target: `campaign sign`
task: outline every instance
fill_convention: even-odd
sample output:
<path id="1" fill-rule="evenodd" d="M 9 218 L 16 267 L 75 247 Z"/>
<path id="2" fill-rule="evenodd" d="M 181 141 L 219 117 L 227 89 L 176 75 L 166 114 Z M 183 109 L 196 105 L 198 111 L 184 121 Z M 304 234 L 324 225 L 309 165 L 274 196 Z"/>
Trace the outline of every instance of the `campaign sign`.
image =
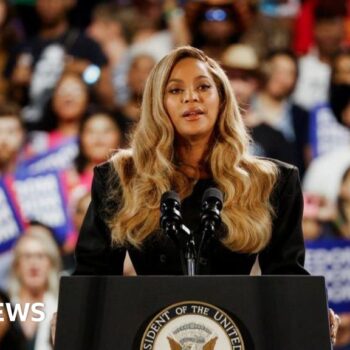
<path id="1" fill-rule="evenodd" d="M 337 312 L 350 312 L 350 240 L 338 239 L 326 239 L 312 242 L 306 242 L 306 253 L 305 268 L 313 275 L 321 275 L 325 277 L 327 288 L 330 307 L 334 309 Z"/>
<path id="2" fill-rule="evenodd" d="M 350 144 L 350 131 L 345 127 L 338 123 L 329 105 L 327 104 L 322 104 L 317 106 L 312 110 L 310 118 L 310 125 L 309 134 L 313 156 L 314 158 L 326 153 L 337 150 L 342 146 L 346 146 Z"/>
<path id="3" fill-rule="evenodd" d="M 78 145 L 77 140 L 78 139 L 74 138 L 58 146 L 47 151 L 22 162 L 21 161 L 20 168 L 25 170 L 25 172 L 35 175 L 41 173 L 51 171 L 56 171 L 66 169 L 71 167 L 78 153 Z"/>
<path id="4" fill-rule="evenodd" d="M 72 225 L 68 215 L 66 200 L 65 186 L 63 179 L 63 175 L 53 172 L 34 175 L 29 175 L 21 174 L 15 176 L 13 185 L 16 196 L 22 212 L 26 220 L 36 220 L 52 228 L 59 243 L 63 243 L 72 230 Z"/>
<path id="5" fill-rule="evenodd" d="M 1 226 L 0 235 L 0 253 L 4 252 L 10 249 L 13 245 L 23 230 L 24 226 L 20 216 L 18 208 L 17 208 L 15 199 L 7 188 L 5 179 L 0 178 L 0 228 Z"/>

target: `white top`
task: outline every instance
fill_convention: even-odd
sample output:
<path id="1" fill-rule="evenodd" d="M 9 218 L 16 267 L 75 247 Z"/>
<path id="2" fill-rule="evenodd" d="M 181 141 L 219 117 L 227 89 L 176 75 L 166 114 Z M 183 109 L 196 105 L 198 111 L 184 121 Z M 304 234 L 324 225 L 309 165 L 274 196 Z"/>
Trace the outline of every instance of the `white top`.
<path id="1" fill-rule="evenodd" d="M 57 312 L 58 304 L 58 300 L 51 292 L 45 293 L 43 301 L 44 305 L 45 319 L 38 323 L 37 333 L 35 341 L 34 350 L 52 350 L 51 341 L 51 321 L 54 313 Z M 20 302 L 18 296 L 13 296 L 11 302 L 14 303 Z"/>

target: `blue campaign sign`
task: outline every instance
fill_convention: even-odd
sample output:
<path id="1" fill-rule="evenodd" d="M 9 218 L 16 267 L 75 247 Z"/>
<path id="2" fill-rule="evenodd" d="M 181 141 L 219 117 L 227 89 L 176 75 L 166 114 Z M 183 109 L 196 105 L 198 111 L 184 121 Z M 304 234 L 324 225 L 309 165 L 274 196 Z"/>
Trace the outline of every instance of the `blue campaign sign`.
<path id="1" fill-rule="evenodd" d="M 13 185 L 19 205 L 26 220 L 36 220 L 52 228 L 59 243 L 63 243 L 72 232 L 72 224 L 68 214 L 66 190 L 62 174 L 55 172 L 50 172 L 35 175 L 21 174 L 15 176 Z"/>
<path id="2" fill-rule="evenodd" d="M 38 155 L 24 161 L 19 165 L 19 172 L 29 173 L 34 175 L 50 171 L 57 171 L 69 168 L 72 166 L 73 162 L 76 157 L 78 153 L 78 143 L 76 138 L 73 138 L 58 146 Z"/>
<path id="3" fill-rule="evenodd" d="M 350 133 L 348 129 L 337 122 L 336 118 L 328 104 L 322 104 L 317 106 L 310 112 L 310 120 L 309 137 L 311 144 L 312 154 L 314 158 L 332 151 L 336 151 L 339 147 L 349 145 L 350 143 Z"/>
<path id="4" fill-rule="evenodd" d="M 327 239 L 311 242 L 306 242 L 306 257 L 305 266 L 312 275 L 321 275 L 325 277 L 328 293 L 329 302 L 330 306 L 337 312 L 341 313 L 350 311 L 350 240 L 339 239 L 333 238 L 335 239 Z"/>
<path id="5" fill-rule="evenodd" d="M 0 253 L 4 252 L 12 248 L 13 245 L 17 239 L 20 235 L 24 228 L 23 222 L 19 213 L 15 198 L 11 194 L 6 184 L 6 180 L 0 177 L 0 228 L 1 226 L 0 235 Z"/>

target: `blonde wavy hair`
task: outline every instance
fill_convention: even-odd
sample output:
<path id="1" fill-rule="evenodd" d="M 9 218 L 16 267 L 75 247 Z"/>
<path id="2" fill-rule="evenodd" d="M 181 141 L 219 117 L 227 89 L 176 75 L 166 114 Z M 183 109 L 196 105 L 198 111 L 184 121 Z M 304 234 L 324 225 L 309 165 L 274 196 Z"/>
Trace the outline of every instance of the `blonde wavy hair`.
<path id="1" fill-rule="evenodd" d="M 171 189 L 177 191 L 182 199 L 192 192 L 194 181 L 181 172 L 175 164 L 176 151 L 173 127 L 164 105 L 165 88 L 173 68 L 183 58 L 195 58 L 205 63 L 216 84 L 219 94 L 221 105 L 213 136 L 213 143 L 207 158 L 207 165 L 215 182 L 224 195 L 222 219 L 226 227 L 226 234 L 222 239 L 223 244 L 233 251 L 255 253 L 264 248 L 270 240 L 274 212 L 269 200 L 273 188 L 278 175 L 277 166 L 272 162 L 251 156 L 248 152 L 250 139 L 242 120 L 237 103 L 226 75 L 217 62 L 209 58 L 200 50 L 186 45 L 174 50 L 160 61 L 151 72 L 145 87 L 142 104 L 140 121 L 132 138 L 131 148 L 117 152 L 111 159 L 119 178 L 119 187 L 114 189 L 110 196 L 120 196 L 119 207 L 108 222 L 111 229 L 113 242 L 118 245 L 130 244 L 139 248 L 146 238 L 156 233 L 159 228 L 161 194 Z"/>

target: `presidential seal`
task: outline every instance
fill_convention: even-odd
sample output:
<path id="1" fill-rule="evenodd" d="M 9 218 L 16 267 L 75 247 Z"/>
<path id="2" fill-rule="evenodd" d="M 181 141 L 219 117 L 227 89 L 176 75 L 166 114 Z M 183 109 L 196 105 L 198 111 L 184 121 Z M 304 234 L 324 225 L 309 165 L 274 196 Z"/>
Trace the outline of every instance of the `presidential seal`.
<path id="1" fill-rule="evenodd" d="M 153 318 L 144 331 L 140 347 L 140 350 L 243 350 L 245 349 L 242 335 L 234 321 L 223 311 L 213 305 L 201 302 L 193 301 L 188 301 L 172 305 L 164 309 Z"/>

